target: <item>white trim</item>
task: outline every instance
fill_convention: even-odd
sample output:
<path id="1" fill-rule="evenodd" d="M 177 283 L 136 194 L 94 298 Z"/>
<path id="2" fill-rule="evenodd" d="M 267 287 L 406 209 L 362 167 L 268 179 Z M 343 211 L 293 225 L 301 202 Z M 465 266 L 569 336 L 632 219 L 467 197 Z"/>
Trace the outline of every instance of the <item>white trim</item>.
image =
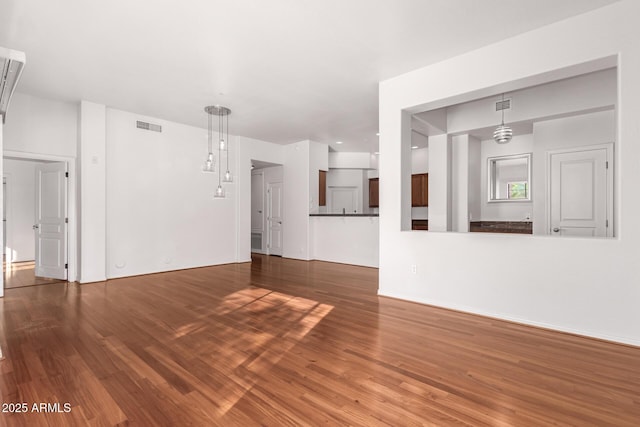
<path id="1" fill-rule="evenodd" d="M 69 282 L 73 282 L 77 280 L 78 251 L 77 242 L 77 236 L 78 226 L 76 201 L 77 187 L 76 158 L 72 157 L 35 153 L 3 150 L 3 158 L 10 158 L 30 160 L 52 161 L 65 162 L 69 173 L 69 177 L 67 183 L 67 215 L 69 219 L 68 228 L 68 247 L 67 260 L 68 264 L 67 277 Z"/>
<path id="2" fill-rule="evenodd" d="M 5 221 L 5 225 L 3 228 L 3 239 L 6 243 L 3 250 L 5 257 L 4 261 L 6 266 L 10 265 L 13 261 L 13 251 L 7 251 L 7 247 L 9 247 L 11 240 L 8 235 L 8 227 L 5 226 L 13 220 L 13 216 L 10 211 L 11 207 L 8 202 L 10 192 L 9 189 L 10 187 L 9 182 L 12 182 L 12 179 L 6 179 L 8 178 L 12 178 L 12 174 L 3 171 L 3 192 L 6 188 L 7 191 L 3 193 L 3 210 L 6 206 L 6 212 L 3 213 Z"/>
<path id="3" fill-rule="evenodd" d="M 581 146 L 547 151 L 546 156 L 545 186 L 546 190 L 545 199 L 545 235 L 550 235 L 551 213 L 551 156 L 555 154 L 560 154 L 605 149 L 608 166 L 606 172 L 606 177 L 607 181 L 606 186 L 607 192 L 606 197 L 607 211 L 606 218 L 608 224 L 605 237 L 609 238 L 614 237 L 613 233 L 614 229 L 614 176 L 613 171 L 615 166 L 614 157 L 615 146 L 613 141 L 607 143 Z"/>
<path id="4" fill-rule="evenodd" d="M 453 310 L 466 313 L 473 315 L 478 315 L 504 321 L 514 322 L 523 325 L 542 328 L 550 330 L 554 332 L 569 333 L 583 337 L 586 339 L 599 339 L 633 346 L 640 347 L 640 340 L 628 337 L 607 334 L 571 327 L 566 327 L 550 323 L 535 321 L 507 314 L 477 309 L 463 305 L 457 304 L 443 303 L 436 300 L 391 294 L 380 292 L 377 295 L 385 297 L 428 305 L 444 309 Z"/>

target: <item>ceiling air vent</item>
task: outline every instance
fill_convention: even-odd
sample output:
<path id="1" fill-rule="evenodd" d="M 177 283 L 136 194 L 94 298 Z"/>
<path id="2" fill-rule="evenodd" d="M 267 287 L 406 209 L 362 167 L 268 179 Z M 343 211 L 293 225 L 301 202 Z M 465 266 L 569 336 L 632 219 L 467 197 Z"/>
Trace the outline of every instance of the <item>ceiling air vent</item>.
<path id="1" fill-rule="evenodd" d="M 161 125 L 154 124 L 146 122 L 141 121 L 137 121 L 136 124 L 137 128 L 147 130 L 158 132 L 162 132 L 162 129 Z"/>
<path id="2" fill-rule="evenodd" d="M 507 110 L 511 108 L 511 99 L 506 99 L 504 100 L 503 100 L 496 102 L 496 111 Z"/>

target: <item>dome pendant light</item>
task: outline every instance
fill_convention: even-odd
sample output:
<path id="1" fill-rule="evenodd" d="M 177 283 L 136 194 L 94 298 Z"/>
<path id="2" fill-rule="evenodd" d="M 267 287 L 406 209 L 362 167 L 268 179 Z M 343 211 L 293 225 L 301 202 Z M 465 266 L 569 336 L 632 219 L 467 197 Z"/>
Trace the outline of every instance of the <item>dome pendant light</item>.
<path id="1" fill-rule="evenodd" d="M 212 116 L 218 116 L 218 134 L 219 138 L 218 149 L 218 158 L 221 158 L 222 151 L 227 151 L 227 170 L 224 175 L 224 179 L 223 179 L 220 168 L 218 168 L 218 185 L 214 194 L 214 198 L 225 198 L 225 189 L 221 186 L 222 182 L 233 182 L 233 177 L 229 170 L 228 131 L 228 117 L 231 112 L 229 108 L 217 105 L 213 106 L 208 106 L 204 108 L 205 112 L 209 115 L 209 127 L 208 131 L 209 153 L 203 169 L 208 171 L 208 165 L 212 163 L 213 169 L 211 172 L 215 172 L 215 157 L 212 151 L 213 130 L 212 127 Z M 225 131 L 224 126 L 225 123 L 224 118 L 226 115 L 226 141 L 224 135 Z"/>
<path id="2" fill-rule="evenodd" d="M 512 138 L 513 132 L 512 128 L 504 124 L 504 92 L 502 95 L 501 109 L 502 113 L 502 120 L 501 124 L 495 130 L 493 134 L 494 141 L 499 144 L 505 144 L 509 142 Z"/>

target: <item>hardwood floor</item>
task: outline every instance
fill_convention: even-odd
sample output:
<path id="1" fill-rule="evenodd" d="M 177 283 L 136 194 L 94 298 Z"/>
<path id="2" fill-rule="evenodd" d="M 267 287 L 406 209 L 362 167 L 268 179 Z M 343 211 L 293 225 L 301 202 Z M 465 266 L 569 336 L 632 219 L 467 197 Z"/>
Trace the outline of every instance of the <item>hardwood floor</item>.
<path id="1" fill-rule="evenodd" d="M 202 426 L 299 425 L 410 425 L 535 426 L 560 425 L 591 426 L 636 426 L 640 424 L 640 348 L 619 345 L 377 296 L 377 270 L 322 262 L 306 262 L 255 255 L 253 264 L 227 265 L 129 278 L 84 285 L 64 284 L 7 290 L 0 306 L 0 345 L 6 358 L 0 362 L 0 390 L 3 404 L 27 402 L 28 413 L 0 414 L 0 425 L 143 425 Z M 31 412 L 34 403 L 60 403 L 59 412 Z M 70 413 L 64 413 L 64 403 L 70 404 Z"/>
<path id="2" fill-rule="evenodd" d="M 4 284 L 5 289 L 17 288 L 22 287 L 41 285 L 45 285 L 55 283 L 64 282 L 64 281 L 35 276 L 35 261 L 26 261 L 24 262 L 18 262 L 7 264 L 3 262 Z"/>

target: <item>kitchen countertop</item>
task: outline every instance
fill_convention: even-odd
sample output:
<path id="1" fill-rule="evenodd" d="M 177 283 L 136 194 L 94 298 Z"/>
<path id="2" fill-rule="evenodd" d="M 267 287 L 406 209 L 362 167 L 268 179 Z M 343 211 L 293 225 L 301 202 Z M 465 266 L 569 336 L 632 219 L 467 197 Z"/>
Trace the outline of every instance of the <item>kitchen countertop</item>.
<path id="1" fill-rule="evenodd" d="M 379 215 L 380 214 L 368 213 L 349 213 L 345 214 L 339 213 L 316 213 L 314 214 L 309 214 L 309 216 L 320 217 L 378 217 Z"/>
<path id="2" fill-rule="evenodd" d="M 507 233 L 528 234 L 532 234 L 532 221 L 472 221 L 470 224 L 470 232 L 484 232 Z"/>

